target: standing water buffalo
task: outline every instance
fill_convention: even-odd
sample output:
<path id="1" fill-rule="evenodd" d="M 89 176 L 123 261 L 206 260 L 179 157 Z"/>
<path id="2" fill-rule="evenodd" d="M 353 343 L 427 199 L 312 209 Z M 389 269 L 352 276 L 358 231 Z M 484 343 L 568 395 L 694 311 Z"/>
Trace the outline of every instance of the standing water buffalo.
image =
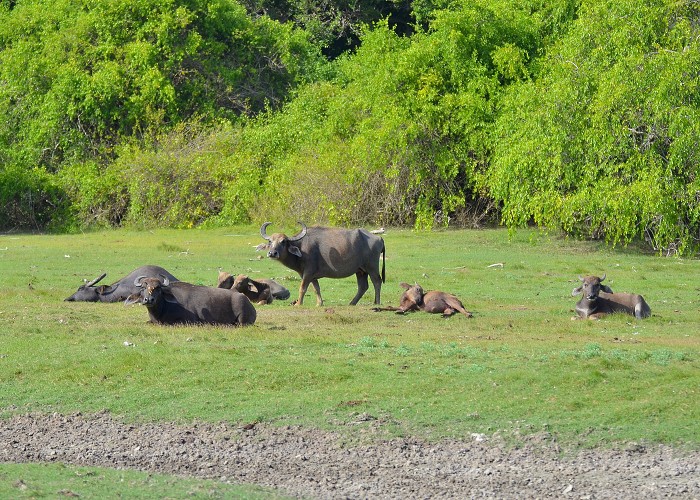
<path id="1" fill-rule="evenodd" d="M 600 283 L 606 279 L 606 274 L 601 278 L 594 276 L 578 277 L 582 282 L 581 286 L 573 289 L 572 296 L 576 296 L 582 293 L 583 297 L 578 301 L 575 308 L 579 318 L 584 319 L 598 319 L 606 314 L 620 312 L 632 315 L 639 320 L 651 316 L 651 311 L 649 306 L 641 295 L 625 293 L 615 293 L 607 286 Z"/>
<path id="2" fill-rule="evenodd" d="M 252 302 L 259 303 L 271 303 L 273 299 L 285 300 L 291 296 L 289 290 L 272 279 L 267 279 L 261 278 L 254 280 L 245 275 L 241 274 L 234 277 L 229 272 L 220 271 L 218 278 L 218 288 L 234 289 L 241 293 L 245 294 Z"/>
<path id="3" fill-rule="evenodd" d="M 403 282 L 399 285 L 406 290 L 401 297 L 399 307 L 374 308 L 375 311 L 395 311 L 399 314 L 403 314 L 410 311 L 418 310 L 430 313 L 439 313 L 446 317 L 451 316 L 459 312 L 463 314 L 469 318 L 473 317 L 472 313 L 466 310 L 460 300 L 455 295 L 440 291 L 432 291 L 424 292 L 423 288 L 417 283 L 412 286 Z"/>
<path id="4" fill-rule="evenodd" d="M 106 276 L 106 273 L 80 286 L 74 294 L 63 300 L 68 301 L 105 302 L 113 303 L 123 301 L 133 294 L 139 292 L 140 287 L 134 284 L 134 280 L 140 276 L 164 276 L 171 282 L 175 282 L 179 280 L 161 266 L 147 265 L 138 268 L 116 282 L 110 285 L 106 285 L 94 286 Z"/>
<path id="5" fill-rule="evenodd" d="M 164 276 L 162 280 L 154 277 L 138 276 L 133 283 L 139 288 L 139 292 L 133 294 L 125 301 L 125 305 L 137 303 L 147 306 L 151 322 L 161 324 L 217 324 L 243 326 L 253 324 L 256 319 L 256 310 L 247 297 L 233 290 L 194 285 L 182 282 L 171 282 Z"/>
<path id="6" fill-rule="evenodd" d="M 302 229 L 297 235 L 290 237 L 278 232 L 268 237 L 266 229 L 272 222 L 265 222 L 261 227 L 261 236 L 269 242 L 257 248 L 268 248 L 268 257 L 277 260 L 287 267 L 299 273 L 301 280 L 299 295 L 294 304 L 301 305 L 309 284 L 313 285 L 319 307 L 323 304 L 318 279 L 326 277 L 331 278 L 344 278 L 355 274 L 357 278 L 358 290 L 350 305 L 355 305 L 369 288 L 368 277 L 372 280 L 375 292 L 374 304 L 380 304 L 381 283 L 385 281 L 385 246 L 382 238 L 363 229 L 346 230 L 337 228 L 317 227 L 308 228 L 300 222 Z M 380 254 L 383 258 L 381 276 L 379 270 Z"/>

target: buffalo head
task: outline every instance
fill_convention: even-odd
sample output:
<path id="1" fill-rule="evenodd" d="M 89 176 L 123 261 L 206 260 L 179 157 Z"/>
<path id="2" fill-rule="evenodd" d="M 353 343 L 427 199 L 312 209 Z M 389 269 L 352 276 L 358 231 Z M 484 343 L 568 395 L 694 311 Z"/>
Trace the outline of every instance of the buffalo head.
<path id="1" fill-rule="evenodd" d="M 399 285 L 405 289 L 400 301 L 402 309 L 403 307 L 410 308 L 413 303 L 416 306 L 421 306 L 423 303 L 424 291 L 420 285 L 416 283 L 414 285 L 410 285 L 404 282 Z"/>
<path id="2" fill-rule="evenodd" d="M 126 305 L 137 303 L 151 307 L 157 304 L 163 297 L 163 291 L 169 286 L 170 282 L 168 278 L 161 275 L 163 279 L 151 277 L 141 276 L 137 277 L 134 281 L 134 285 L 140 287 L 141 291 L 132 295 L 126 299 L 125 304 Z"/>
<path id="3" fill-rule="evenodd" d="M 597 299 L 600 291 L 608 293 L 614 293 L 610 287 L 600 284 L 606 279 L 606 273 L 602 277 L 592 276 L 587 276 L 585 277 L 579 276 L 579 280 L 582 281 L 582 285 L 573 289 L 572 292 L 572 296 L 576 296 L 582 293 L 584 298 L 588 300 L 593 300 Z"/>
<path id="4" fill-rule="evenodd" d="M 223 271 L 219 271 L 217 288 L 231 289 L 233 285 L 235 278 L 230 273 Z"/>
<path id="5" fill-rule="evenodd" d="M 85 283 L 79 287 L 75 293 L 63 300 L 66 301 L 75 301 L 96 302 L 100 300 L 99 295 L 105 287 L 104 285 L 97 287 L 94 285 L 103 279 L 107 275 L 104 273 L 91 281 L 85 280 Z"/>
<path id="6" fill-rule="evenodd" d="M 268 248 L 268 257 L 270 258 L 285 261 L 289 254 L 299 257 L 302 257 L 301 250 L 294 243 L 302 239 L 307 234 L 307 227 L 303 222 L 298 222 L 302 227 L 301 231 L 294 236 L 288 237 L 282 233 L 275 233 L 270 236 L 267 235 L 266 228 L 272 222 L 265 222 L 261 227 L 260 234 L 268 243 L 259 247 L 259 249 Z"/>
<path id="7" fill-rule="evenodd" d="M 245 293 L 249 291 L 254 293 L 258 293 L 259 291 L 254 280 L 251 280 L 248 276 L 243 274 L 240 274 L 235 277 L 233 284 L 231 288 L 241 293 Z"/>

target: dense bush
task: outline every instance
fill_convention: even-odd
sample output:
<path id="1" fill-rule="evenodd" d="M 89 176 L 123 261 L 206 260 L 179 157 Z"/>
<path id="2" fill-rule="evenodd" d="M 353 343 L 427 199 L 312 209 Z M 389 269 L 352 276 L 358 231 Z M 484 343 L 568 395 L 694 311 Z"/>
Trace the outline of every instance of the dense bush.
<path id="1" fill-rule="evenodd" d="M 14 166 L 6 166 L 0 169 L 0 230 L 30 229 L 35 230 L 52 229 L 57 223 L 64 224 L 69 220 L 69 199 L 61 188 L 50 175 L 41 169 L 28 170 Z"/>
<path id="2" fill-rule="evenodd" d="M 54 171 L 73 163 L 97 159 L 103 161 L 113 157 L 114 148 L 124 141 L 141 140 L 160 136 L 173 126 L 195 117 L 212 121 L 222 117 L 234 121 L 241 114 L 253 114 L 281 104 L 294 86 L 312 76 L 321 62 L 318 49 L 309 43 L 304 33 L 264 17 L 252 20 L 241 5 L 232 0 L 99 0 L 88 3 L 68 1 L 27 0 L 10 7 L 6 3 L 0 4 L 0 108 L 4 118 L 0 125 L 0 163 L 12 163 L 30 168 L 38 165 Z"/>
<path id="3" fill-rule="evenodd" d="M 646 238 L 656 250 L 689 252 L 700 240 L 699 196 L 700 138 L 698 122 L 700 99 L 700 40 L 696 23 L 700 8 L 690 3 L 648 2 L 643 6 L 636 2 L 602 1 L 586 3 L 567 35 L 551 46 L 540 63 L 541 73 L 537 79 L 509 88 L 495 130 L 495 146 L 486 184 L 492 196 L 503 205 L 503 222 L 512 228 L 532 221 L 541 226 L 559 227 L 581 236 L 602 237 L 614 244 Z"/>
<path id="4" fill-rule="evenodd" d="M 183 227 L 272 220 L 348 225 L 393 224 L 422 228 L 500 222 L 512 228 L 530 224 L 561 229 L 581 237 L 602 238 L 615 245 L 643 239 L 659 252 L 693 253 L 700 244 L 700 32 L 700 6 L 692 1 L 562 0 L 544 3 L 532 0 L 416 0 L 411 3 L 368 0 L 354 5 L 368 10 L 359 14 L 341 2 L 331 2 L 333 15 L 350 22 L 358 46 L 327 61 L 320 54 L 344 43 L 322 11 L 302 3 L 248 0 L 245 8 L 233 0 L 99 1 L 84 5 L 60 0 L 47 10 L 45 0 L 31 0 L 0 4 L 0 110 L 6 118 L 0 125 L 0 169 L 5 207 L 13 207 L 12 226 L 156 224 Z M 54 214 L 26 206 L 31 189 L 42 191 L 42 205 L 60 207 Z M 382 11 L 404 16 L 362 26 Z M 12 184 L 10 172 L 22 172 L 20 184 Z M 417 20 L 409 29 L 405 19 Z"/>
<path id="5" fill-rule="evenodd" d="M 247 221 L 253 196 L 258 193 L 261 180 L 250 178 L 256 171 L 238 167 L 234 160 L 239 158 L 240 131 L 228 124 L 212 128 L 196 121 L 180 125 L 158 139 L 153 147 L 147 148 L 128 145 L 120 147 L 116 160 L 105 167 L 92 163 L 76 164 L 61 171 L 62 186 L 75 202 L 76 220 L 80 226 L 106 226 L 125 225 L 140 227 L 168 226 L 173 227 L 193 227 L 207 223 L 234 224 Z M 254 188 L 247 186 L 247 178 Z"/>
<path id="6" fill-rule="evenodd" d="M 129 201 L 124 183 L 121 175 L 113 169 L 105 167 L 94 161 L 72 163 L 62 168 L 55 177 L 71 201 L 72 216 L 70 228 L 104 228 L 122 225 Z"/>
<path id="7" fill-rule="evenodd" d="M 323 50 L 331 60 L 359 46 L 363 25 L 371 25 L 386 18 L 393 30 L 401 34 L 411 34 L 416 21 L 412 9 L 412 2 L 408 0 L 356 0 L 352 2 L 345 0 L 326 0 L 313 2 L 294 0 L 242 0 L 248 11 L 256 15 L 265 15 L 282 22 L 290 22 L 304 29 Z"/>
<path id="8" fill-rule="evenodd" d="M 490 147 L 489 130 L 494 121 L 501 80 L 517 80 L 526 76 L 525 60 L 537 49 L 536 30 L 526 11 L 504 10 L 502 5 L 469 5 L 458 11 L 442 11 L 436 14 L 431 29 L 408 38 L 399 36 L 384 21 L 365 33 L 355 54 L 335 62 L 336 78 L 331 82 L 306 86 L 299 91 L 295 100 L 269 120 L 269 129 L 292 130 L 301 136 L 282 141 L 290 146 L 285 155 L 272 161 L 271 175 L 267 179 L 266 191 L 275 193 L 272 200 L 283 200 L 279 212 L 287 212 L 287 217 L 319 220 L 339 224 L 409 224 L 424 228 L 447 224 L 457 216 L 463 222 L 481 221 L 485 214 L 466 215 L 490 206 L 484 192 L 479 191 L 479 180 L 488 163 Z M 268 202 L 266 210 L 275 211 Z"/>

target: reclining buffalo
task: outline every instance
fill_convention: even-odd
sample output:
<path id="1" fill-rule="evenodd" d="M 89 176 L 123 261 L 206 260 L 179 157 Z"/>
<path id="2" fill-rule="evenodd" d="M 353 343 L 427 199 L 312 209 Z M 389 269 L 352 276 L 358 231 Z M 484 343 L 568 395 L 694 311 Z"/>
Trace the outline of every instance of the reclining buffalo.
<path id="1" fill-rule="evenodd" d="M 164 276 L 171 282 L 175 282 L 179 280 L 169 272 L 160 266 L 146 265 L 138 268 L 116 282 L 110 285 L 106 285 L 94 286 L 106 276 L 106 272 L 98 277 L 80 286 L 74 294 L 63 300 L 68 301 L 105 302 L 111 303 L 124 301 L 133 294 L 139 292 L 140 288 L 133 281 L 140 276 Z"/>
<path id="2" fill-rule="evenodd" d="M 469 318 L 473 317 L 473 314 L 465 309 L 460 299 L 453 295 L 446 292 L 438 291 L 432 291 L 424 292 L 423 288 L 418 284 L 410 285 L 406 283 L 399 283 L 405 290 L 401 297 L 399 307 L 374 308 L 375 311 L 395 311 L 399 314 L 404 314 L 411 311 L 421 311 L 430 313 L 441 314 L 445 317 L 449 317 L 459 312 Z"/>
<path id="3" fill-rule="evenodd" d="M 156 277 L 138 276 L 133 283 L 140 290 L 133 294 L 125 301 L 126 305 L 138 303 L 146 306 L 152 323 L 172 325 L 177 324 L 206 324 L 242 326 L 255 324 L 256 316 L 256 310 L 248 298 L 244 295 L 236 291 L 218 288 L 194 285 L 183 282 L 172 282 L 166 277 Z"/>
<path id="4" fill-rule="evenodd" d="M 253 303 L 261 305 L 272 303 L 273 299 L 284 300 L 290 298 L 290 291 L 272 279 L 266 279 L 262 278 L 255 280 L 241 273 L 235 277 L 229 273 L 221 271 L 218 278 L 218 288 L 233 289 L 247 296 Z"/>
<path id="5" fill-rule="evenodd" d="M 337 228 L 317 227 L 308 227 L 301 222 L 302 230 L 291 238 L 280 232 L 267 236 L 266 229 L 270 222 L 265 222 L 261 227 L 261 236 L 268 242 L 259 246 L 258 249 L 266 248 L 268 257 L 277 260 L 287 267 L 297 272 L 301 277 L 299 295 L 294 304 L 301 305 L 309 285 L 314 287 L 318 306 L 323 305 L 318 279 L 323 278 L 344 278 L 355 274 L 357 278 L 358 290 L 350 305 L 356 305 L 368 289 L 368 276 L 372 281 L 375 292 L 374 304 L 380 304 L 381 285 L 385 280 L 385 246 L 382 238 L 363 229 L 346 230 Z M 379 267 L 379 258 L 383 256 L 381 274 Z"/>
<path id="6" fill-rule="evenodd" d="M 598 319 L 608 314 L 620 312 L 631 315 L 638 319 L 643 319 L 651 316 L 651 311 L 649 306 L 641 295 L 625 293 L 614 293 L 610 287 L 600 284 L 607 278 L 605 273 L 602 278 L 595 276 L 578 277 L 582 281 L 582 285 L 573 289 L 572 296 L 583 294 L 582 298 L 577 303 L 575 309 L 578 315 L 578 319 Z"/>

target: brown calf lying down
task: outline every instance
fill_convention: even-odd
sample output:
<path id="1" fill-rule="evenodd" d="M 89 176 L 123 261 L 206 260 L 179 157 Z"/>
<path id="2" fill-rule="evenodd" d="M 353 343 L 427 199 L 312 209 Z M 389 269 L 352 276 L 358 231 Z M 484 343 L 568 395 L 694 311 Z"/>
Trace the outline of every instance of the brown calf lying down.
<path id="1" fill-rule="evenodd" d="M 576 305 L 576 311 L 580 319 L 598 319 L 610 313 L 621 312 L 631 315 L 638 319 L 643 319 L 651 316 L 651 311 L 649 306 L 641 295 L 625 293 L 614 293 L 608 286 L 600 284 L 606 277 L 605 273 L 602 278 L 595 276 L 578 277 L 582 282 L 581 286 L 573 289 L 572 296 L 583 295 Z"/>
<path id="2" fill-rule="evenodd" d="M 284 300 L 289 298 L 290 294 L 289 290 L 271 279 L 262 279 L 254 280 L 243 274 L 240 274 L 235 277 L 228 273 L 221 271 L 218 278 L 218 288 L 224 288 L 233 289 L 245 295 L 254 303 L 261 305 L 272 303 L 273 299 Z"/>
<path id="3" fill-rule="evenodd" d="M 455 295 L 440 291 L 431 291 L 425 292 L 420 285 L 416 283 L 412 286 L 406 283 L 401 283 L 400 286 L 405 289 L 400 300 L 400 305 L 398 308 L 394 307 L 374 308 L 375 311 L 395 311 L 399 314 L 404 314 L 410 311 L 422 311 L 430 313 L 439 313 L 446 317 L 452 316 L 458 312 L 463 314 L 469 318 L 473 317 L 472 313 L 466 310 L 460 300 Z"/>

